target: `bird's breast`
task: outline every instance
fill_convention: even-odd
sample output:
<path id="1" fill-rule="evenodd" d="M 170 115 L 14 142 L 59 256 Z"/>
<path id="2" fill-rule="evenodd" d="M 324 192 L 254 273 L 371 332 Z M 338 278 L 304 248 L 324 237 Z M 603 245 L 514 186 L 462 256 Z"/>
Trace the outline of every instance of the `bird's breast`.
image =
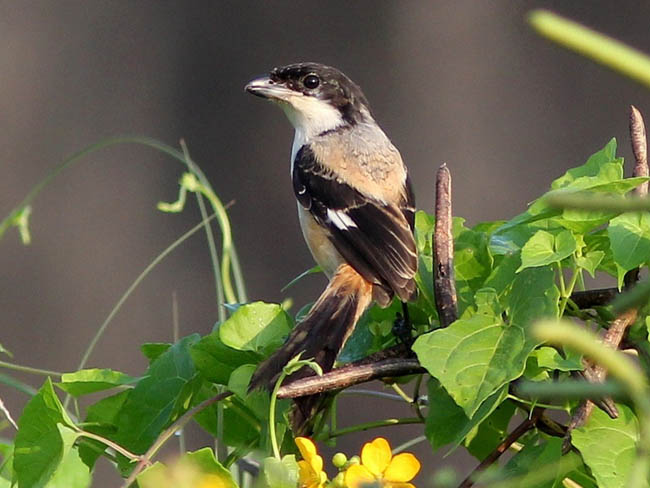
<path id="1" fill-rule="evenodd" d="M 316 263 L 319 264 L 327 276 L 331 277 L 340 264 L 344 262 L 344 260 L 330 240 L 326 229 L 317 223 L 313 216 L 299 203 L 298 207 L 299 221 L 304 238 Z"/>

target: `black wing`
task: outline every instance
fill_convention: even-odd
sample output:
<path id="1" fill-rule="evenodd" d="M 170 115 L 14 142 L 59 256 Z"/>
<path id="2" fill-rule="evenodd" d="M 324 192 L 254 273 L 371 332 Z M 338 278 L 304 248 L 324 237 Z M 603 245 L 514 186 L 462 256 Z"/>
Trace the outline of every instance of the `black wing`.
<path id="1" fill-rule="evenodd" d="M 409 182 L 405 200 L 397 205 L 384 203 L 366 196 L 336 177 L 332 171 L 320 164 L 309 146 L 305 145 L 298 152 L 294 161 L 292 178 L 295 195 L 302 206 L 310 212 L 317 222 L 329 230 L 333 244 L 342 256 L 367 280 L 397 294 L 404 301 L 410 300 L 415 292 L 414 276 L 417 268 L 417 256 L 413 233 L 414 216 L 413 199 Z"/>

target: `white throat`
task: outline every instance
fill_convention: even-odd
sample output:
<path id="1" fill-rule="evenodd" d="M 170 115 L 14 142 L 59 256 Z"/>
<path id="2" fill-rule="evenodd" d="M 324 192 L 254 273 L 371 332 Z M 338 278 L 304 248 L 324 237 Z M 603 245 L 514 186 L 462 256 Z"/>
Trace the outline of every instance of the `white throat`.
<path id="1" fill-rule="evenodd" d="M 292 149 L 291 159 L 292 163 L 299 149 L 304 145 L 310 142 L 313 138 L 326 131 L 335 129 L 345 123 L 339 110 L 327 102 L 313 97 L 306 96 L 302 94 L 296 94 L 283 101 L 279 104 L 295 129 L 295 134 Z"/>

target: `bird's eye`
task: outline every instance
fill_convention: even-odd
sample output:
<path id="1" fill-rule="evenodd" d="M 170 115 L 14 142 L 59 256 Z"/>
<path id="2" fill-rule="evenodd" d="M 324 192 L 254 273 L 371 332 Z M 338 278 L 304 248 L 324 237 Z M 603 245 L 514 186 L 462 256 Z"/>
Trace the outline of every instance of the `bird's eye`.
<path id="1" fill-rule="evenodd" d="M 306 76 L 303 81 L 304 86 L 309 89 L 314 89 L 318 87 L 320 83 L 320 79 L 315 75 L 311 74 L 311 75 Z"/>

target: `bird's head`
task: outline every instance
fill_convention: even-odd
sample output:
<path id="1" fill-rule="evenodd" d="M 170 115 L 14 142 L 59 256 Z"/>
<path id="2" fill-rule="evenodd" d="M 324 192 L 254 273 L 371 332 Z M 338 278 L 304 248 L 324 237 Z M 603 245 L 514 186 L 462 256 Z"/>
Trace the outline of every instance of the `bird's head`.
<path id="1" fill-rule="evenodd" d="M 372 120 L 367 101 L 360 88 L 344 74 L 335 68 L 316 63 L 300 63 L 274 68 L 268 75 L 253 80 L 245 86 L 245 90 L 250 93 L 277 103 L 285 112 L 287 116 L 296 129 L 314 135 L 346 125 L 354 125 L 367 120 Z"/>

